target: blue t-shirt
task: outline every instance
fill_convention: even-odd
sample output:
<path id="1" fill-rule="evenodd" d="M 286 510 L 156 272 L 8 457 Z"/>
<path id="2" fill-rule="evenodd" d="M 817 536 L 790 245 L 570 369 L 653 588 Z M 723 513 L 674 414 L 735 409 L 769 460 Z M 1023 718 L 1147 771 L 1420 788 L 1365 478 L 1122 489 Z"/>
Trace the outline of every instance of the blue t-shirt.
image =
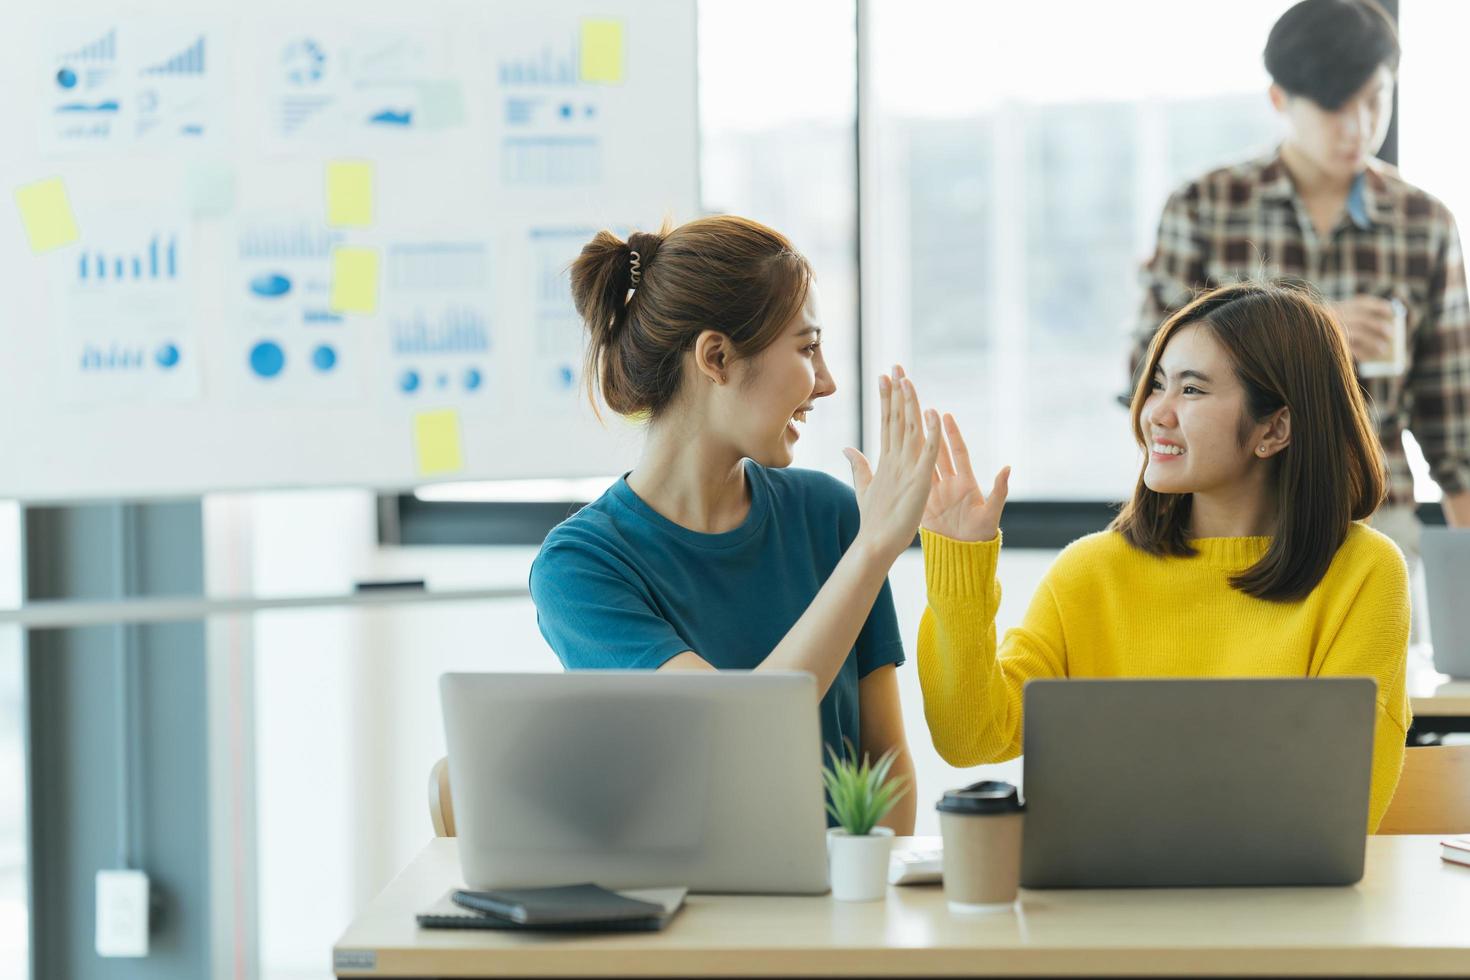
<path id="1" fill-rule="evenodd" d="M 745 522 L 731 531 L 708 535 L 683 528 L 652 510 L 623 480 L 550 532 L 531 569 L 530 586 L 542 634 L 567 669 L 654 669 L 688 649 L 719 669 L 754 669 L 802 616 L 858 532 L 860 517 L 855 495 L 847 485 L 818 471 L 766 468 L 747 460 L 744 466 L 752 502 Z M 886 580 L 853 648 L 820 705 L 822 738 L 841 755 L 846 738 L 861 754 L 858 680 L 881 666 L 905 662 L 892 594 Z"/>

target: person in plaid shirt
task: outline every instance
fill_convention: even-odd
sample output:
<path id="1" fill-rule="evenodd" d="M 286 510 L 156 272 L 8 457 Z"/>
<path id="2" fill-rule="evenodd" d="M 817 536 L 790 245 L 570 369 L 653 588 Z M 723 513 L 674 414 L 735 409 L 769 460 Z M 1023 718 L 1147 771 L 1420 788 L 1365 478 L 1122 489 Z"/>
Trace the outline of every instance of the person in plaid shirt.
<path id="1" fill-rule="evenodd" d="M 1453 215 L 1442 202 L 1402 179 L 1395 168 L 1373 158 L 1387 135 L 1400 48 L 1393 23 L 1375 0 L 1301 0 L 1272 27 L 1265 50 L 1272 104 L 1288 124 L 1288 135 L 1273 154 L 1209 172 L 1172 193 L 1163 210 L 1155 253 L 1143 269 L 1144 294 L 1132 357 L 1135 372 L 1159 324 L 1203 289 L 1244 279 L 1286 277 L 1307 280 L 1327 300 L 1341 322 L 1370 403 L 1388 465 L 1391 493 L 1372 523 L 1398 543 L 1413 568 L 1419 551 L 1412 479 L 1401 437 L 1407 427 L 1418 443 L 1443 494 L 1443 509 L 1450 524 L 1470 527 L 1470 317 L 1461 247 Z M 1396 317 L 1402 315 L 1406 330 L 1401 346 L 1395 348 Z"/>

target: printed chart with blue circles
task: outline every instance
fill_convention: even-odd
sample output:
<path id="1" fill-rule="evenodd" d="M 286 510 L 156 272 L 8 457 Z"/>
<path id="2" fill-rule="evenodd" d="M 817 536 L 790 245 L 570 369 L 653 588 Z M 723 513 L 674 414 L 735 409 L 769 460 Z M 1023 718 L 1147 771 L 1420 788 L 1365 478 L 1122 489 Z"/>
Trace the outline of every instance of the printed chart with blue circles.
<path id="1" fill-rule="evenodd" d="M 276 377 L 284 370 L 286 361 L 284 350 L 277 342 L 269 340 L 263 340 L 254 345 L 249 352 L 249 365 L 252 372 L 263 380 Z"/>
<path id="2" fill-rule="evenodd" d="M 417 368 L 406 368 L 397 375 L 396 387 L 403 395 L 413 395 L 423 390 L 431 389 L 440 392 L 447 392 L 453 390 L 457 379 L 460 390 L 466 394 L 476 394 L 482 391 L 488 382 L 485 373 L 481 367 L 469 367 L 464 369 L 457 375 L 448 370 L 443 369 L 424 371 Z"/>

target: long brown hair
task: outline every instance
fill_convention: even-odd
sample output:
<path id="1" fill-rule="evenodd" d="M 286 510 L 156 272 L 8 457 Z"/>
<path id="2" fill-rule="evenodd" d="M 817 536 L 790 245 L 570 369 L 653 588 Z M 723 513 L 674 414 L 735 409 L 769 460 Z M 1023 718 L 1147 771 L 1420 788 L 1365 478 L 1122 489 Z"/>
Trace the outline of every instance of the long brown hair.
<path id="1" fill-rule="evenodd" d="M 1255 564 L 1230 579 L 1232 587 L 1255 597 L 1282 602 L 1305 598 L 1323 578 L 1352 521 L 1369 518 L 1386 496 L 1386 464 L 1354 372 L 1341 326 L 1309 285 L 1280 280 L 1262 283 L 1248 282 L 1219 287 L 1202 295 L 1168 318 L 1155 334 L 1130 407 L 1135 440 L 1146 452 L 1148 444 L 1141 419 L 1162 353 L 1172 336 L 1187 326 L 1199 324 L 1228 352 L 1247 399 L 1240 435 L 1243 444 L 1253 422 L 1259 423 L 1284 406 L 1290 410 L 1291 442 L 1272 459 L 1277 528 L 1266 554 Z M 1110 526 L 1136 547 L 1155 555 L 1186 556 L 1196 554 L 1187 537 L 1193 495 L 1157 493 L 1145 485 L 1141 470 L 1132 499 Z"/>
<path id="2" fill-rule="evenodd" d="M 667 224 L 657 233 L 632 233 L 625 242 L 608 230 L 600 231 L 583 249 L 571 268 L 572 295 L 588 332 L 585 376 L 594 407 L 598 393 L 612 411 L 625 415 L 644 413 L 656 418 L 676 397 L 682 378 L 682 359 L 704 329 L 718 330 L 730 339 L 736 358 L 752 357 L 773 344 L 804 304 L 812 271 L 807 261 L 781 233 L 747 218 L 721 215 L 694 220 L 671 230 Z"/>

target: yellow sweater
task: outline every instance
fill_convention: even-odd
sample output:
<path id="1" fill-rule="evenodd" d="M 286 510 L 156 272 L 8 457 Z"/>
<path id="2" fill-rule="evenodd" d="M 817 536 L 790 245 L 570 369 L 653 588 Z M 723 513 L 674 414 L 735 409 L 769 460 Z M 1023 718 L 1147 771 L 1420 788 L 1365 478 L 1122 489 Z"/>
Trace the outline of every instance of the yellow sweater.
<path id="1" fill-rule="evenodd" d="M 1198 555 L 1189 558 L 1153 557 L 1129 545 L 1118 532 L 1102 532 L 1079 539 L 1061 553 L 1040 585 L 1020 627 L 1008 631 L 997 654 L 995 620 L 1001 590 L 994 574 L 1001 541 L 969 543 L 922 531 L 929 602 L 919 632 L 918 665 L 927 722 L 937 751 L 952 765 L 964 767 L 1007 760 L 1022 754 L 1022 689 L 1028 679 L 1071 677 L 1168 677 L 1369 676 L 1378 683 L 1369 829 L 1376 830 L 1398 783 L 1410 715 L 1405 686 L 1409 617 L 1408 580 L 1403 557 L 1385 535 L 1354 523 L 1321 582 L 1305 600 L 1282 604 L 1251 597 L 1230 587 L 1228 576 L 1252 565 L 1266 552 L 1269 537 L 1197 539 Z"/>

